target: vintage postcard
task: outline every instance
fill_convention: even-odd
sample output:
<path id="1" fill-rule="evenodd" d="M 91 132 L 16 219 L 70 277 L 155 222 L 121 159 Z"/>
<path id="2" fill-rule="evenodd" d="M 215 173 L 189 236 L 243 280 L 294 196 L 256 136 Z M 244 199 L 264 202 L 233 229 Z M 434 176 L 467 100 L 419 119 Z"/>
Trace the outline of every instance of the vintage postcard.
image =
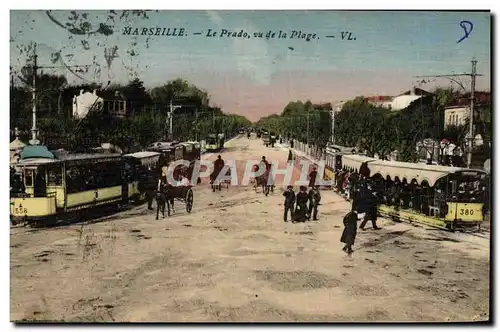
<path id="1" fill-rule="evenodd" d="M 308 11 L 44 10 L 11 10 L 10 19 L 10 320 L 15 323 L 178 322 L 248 322 L 413 323 L 491 322 L 490 237 L 492 124 L 491 71 L 492 14 L 488 11 Z"/>

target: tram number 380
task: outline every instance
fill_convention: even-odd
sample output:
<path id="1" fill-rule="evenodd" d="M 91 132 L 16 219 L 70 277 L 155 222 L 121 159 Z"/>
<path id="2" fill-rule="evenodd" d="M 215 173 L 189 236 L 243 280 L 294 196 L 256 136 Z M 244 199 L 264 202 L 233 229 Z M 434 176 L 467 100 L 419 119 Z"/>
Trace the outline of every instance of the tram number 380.
<path id="1" fill-rule="evenodd" d="M 466 216 L 468 215 L 472 215 L 474 214 L 474 210 L 472 209 L 460 209 L 460 215 L 463 215 L 461 216 L 466 215 Z"/>

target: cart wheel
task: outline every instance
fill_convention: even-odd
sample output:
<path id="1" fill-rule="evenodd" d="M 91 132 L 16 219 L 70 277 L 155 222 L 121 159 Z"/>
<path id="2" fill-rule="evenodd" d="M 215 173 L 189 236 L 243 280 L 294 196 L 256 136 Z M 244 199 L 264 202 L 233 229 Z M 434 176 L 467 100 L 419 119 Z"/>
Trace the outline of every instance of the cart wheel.
<path id="1" fill-rule="evenodd" d="M 191 213 L 192 208 L 193 204 L 193 192 L 191 188 L 189 188 L 186 194 L 186 202 L 185 200 L 186 207 L 186 211 L 189 213 Z"/>

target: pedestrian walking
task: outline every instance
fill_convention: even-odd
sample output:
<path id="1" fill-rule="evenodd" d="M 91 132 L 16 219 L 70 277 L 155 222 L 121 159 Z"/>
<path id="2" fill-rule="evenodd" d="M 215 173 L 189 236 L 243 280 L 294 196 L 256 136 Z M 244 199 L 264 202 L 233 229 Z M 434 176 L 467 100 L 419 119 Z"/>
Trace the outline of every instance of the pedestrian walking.
<path id="1" fill-rule="evenodd" d="M 318 173 L 316 167 L 313 167 L 308 176 L 309 180 L 309 187 L 314 187 L 316 183 L 317 173 Z"/>
<path id="2" fill-rule="evenodd" d="M 353 253 L 352 247 L 354 244 L 357 232 L 357 227 L 358 215 L 356 210 L 354 204 L 353 204 L 349 213 L 345 216 L 343 220 L 344 228 L 340 241 L 346 245 L 341 249 L 349 255 Z"/>
<path id="3" fill-rule="evenodd" d="M 287 222 L 288 212 L 290 212 L 290 220 L 294 221 L 293 220 L 294 214 L 294 208 L 296 197 L 295 193 L 293 190 L 293 186 L 289 185 L 283 195 L 285 197 L 284 206 L 284 222 Z"/>
<path id="4" fill-rule="evenodd" d="M 309 218 L 312 216 L 315 221 L 319 219 L 317 219 L 318 211 L 318 207 L 321 200 L 321 195 L 319 190 L 319 186 L 315 186 L 310 190 L 309 195 L 309 208 L 308 212 Z"/>
<path id="5" fill-rule="evenodd" d="M 381 229 L 376 225 L 377 217 L 377 211 L 378 199 L 372 191 L 372 188 L 370 184 L 368 184 L 361 187 L 360 190 L 359 206 L 358 211 L 365 214 L 362 222 L 359 228 L 363 230 L 369 220 L 373 221 L 372 222 L 373 229 L 376 230 Z"/>

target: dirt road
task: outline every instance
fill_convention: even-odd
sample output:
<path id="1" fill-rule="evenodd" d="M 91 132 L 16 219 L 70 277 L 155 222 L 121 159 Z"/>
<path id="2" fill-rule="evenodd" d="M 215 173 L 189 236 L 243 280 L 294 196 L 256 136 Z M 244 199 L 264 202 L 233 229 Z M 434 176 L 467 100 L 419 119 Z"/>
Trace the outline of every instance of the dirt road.
<path id="1" fill-rule="evenodd" d="M 48 230 L 21 228 L 11 228 L 11 320 L 37 320 L 141 322 L 286 321 L 413 321 L 460 321 L 487 320 L 489 316 L 489 235 L 453 234 L 380 219 L 382 230 L 374 231 L 370 228 L 358 234 L 352 258 L 347 258 L 339 241 L 342 230 L 342 220 L 350 205 L 332 192 L 323 192 L 319 221 L 300 224 L 284 223 L 282 219 L 282 188 L 267 197 L 249 187 L 232 187 L 213 194 L 207 184 L 194 188 L 195 198 L 192 214 L 185 213 L 183 202 L 176 203 L 176 212 L 172 217 L 158 220 L 142 205 L 94 224 L 66 226 Z M 243 138 L 232 141 L 223 159 L 259 158 L 265 154 L 269 160 L 286 162 L 287 150 L 264 148 L 261 141 Z"/>

